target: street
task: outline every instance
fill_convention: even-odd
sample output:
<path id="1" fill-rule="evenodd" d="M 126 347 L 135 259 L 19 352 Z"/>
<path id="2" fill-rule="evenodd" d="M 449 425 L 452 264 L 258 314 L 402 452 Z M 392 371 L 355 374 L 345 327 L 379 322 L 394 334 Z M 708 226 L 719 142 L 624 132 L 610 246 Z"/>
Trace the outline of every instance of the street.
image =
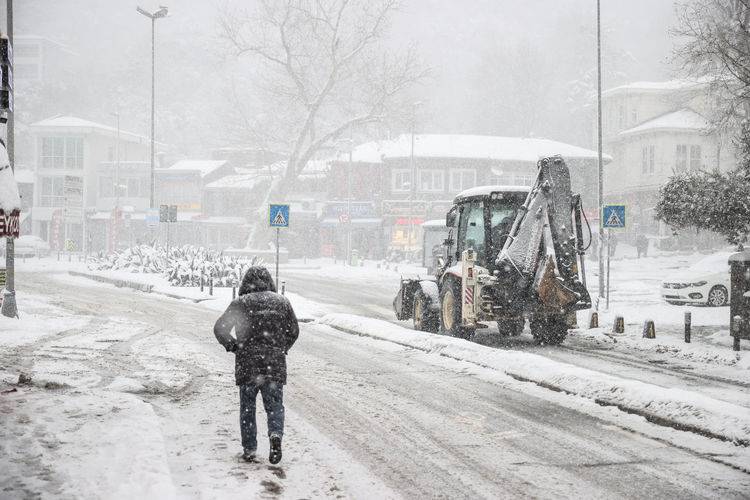
<path id="1" fill-rule="evenodd" d="M 3 373 L 22 372 L 61 381 L 56 385 L 34 385 L 0 396 L 1 414 L 23 422 L 4 426 L 6 434 L 25 422 L 35 430 L 23 439 L 46 443 L 43 453 L 36 454 L 34 445 L 15 449 L 16 460 L 0 486 L 21 491 L 42 491 L 55 496 L 106 496 L 107 476 L 85 486 L 76 477 L 74 463 L 90 461 L 98 439 L 73 456 L 64 437 L 55 433 L 55 424 L 38 409 L 56 401 L 129 395 L 148 406 L 153 415 L 148 441 L 111 428 L 116 442 L 112 468 L 144 453 L 137 446 L 163 445 L 150 460 L 164 469 L 154 475 L 164 484 L 160 492 L 178 497 L 240 497 L 247 493 L 288 498 L 306 496 L 359 498 L 626 497 L 743 497 L 750 487 L 748 470 L 726 465 L 721 458 L 620 426 L 614 412 L 536 386 L 489 374 L 471 364 L 440 358 L 386 342 L 349 335 L 315 323 L 302 323 L 300 339 L 289 355 L 289 383 L 284 393 L 288 410 L 284 460 L 280 467 L 239 463 L 238 402 L 232 376 L 232 360 L 214 340 L 211 327 L 217 314 L 197 305 L 97 284 L 65 283 L 67 276 L 25 272 L 20 275 L 31 294 L 42 295 L 79 317 L 89 318 L 88 324 L 4 352 L 0 358 Z M 80 418 L 78 412 L 62 413 L 67 420 Z M 63 457 L 74 462 L 64 466 L 57 463 Z M 260 436 L 264 420 L 259 409 Z"/>

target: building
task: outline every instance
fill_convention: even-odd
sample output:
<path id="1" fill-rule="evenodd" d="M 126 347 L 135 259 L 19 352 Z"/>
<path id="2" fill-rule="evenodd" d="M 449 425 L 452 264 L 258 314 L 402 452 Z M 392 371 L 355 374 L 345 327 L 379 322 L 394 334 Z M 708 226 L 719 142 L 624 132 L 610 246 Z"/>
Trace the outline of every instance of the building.
<path id="1" fill-rule="evenodd" d="M 63 74 L 72 72 L 70 61 L 77 55 L 64 45 L 44 37 L 31 35 L 15 35 L 13 42 L 13 79 L 20 84 L 38 83 L 59 77 Z"/>
<path id="2" fill-rule="evenodd" d="M 573 188 L 581 193 L 588 212 L 596 213 L 597 152 L 548 139 L 442 134 L 418 134 L 413 137 L 406 133 L 391 141 L 369 142 L 353 149 L 351 165 L 347 153 L 331 162 L 330 199 L 347 200 L 347 192 L 358 203 L 356 211 L 341 220 L 333 243 L 340 247 L 343 235 L 353 232 L 353 248 L 363 255 L 381 256 L 389 251 L 413 251 L 419 248 L 419 225 L 426 220 L 444 218 L 456 194 L 470 187 L 493 184 L 530 186 L 535 180 L 538 160 L 544 156 L 562 155 L 570 168 Z M 612 160 L 605 155 L 605 162 Z M 413 175 L 417 182 L 412 185 Z"/>
<path id="3" fill-rule="evenodd" d="M 205 186 L 226 176 L 234 174 L 235 170 L 227 160 L 181 160 L 176 162 L 169 167 L 156 169 L 155 175 L 156 179 L 156 199 L 158 204 L 176 205 L 179 210 L 200 213 L 202 206 L 202 197 Z"/>
<path id="4" fill-rule="evenodd" d="M 81 249 L 86 238 L 92 250 L 104 250 L 117 235 L 117 224 L 112 224 L 114 210 L 117 205 L 124 214 L 128 227 L 131 221 L 143 220 L 150 201 L 150 184 L 149 141 L 147 137 L 123 131 L 118 132 L 116 128 L 69 116 L 58 116 L 34 123 L 28 128 L 34 139 L 34 161 L 35 185 L 32 212 L 32 232 L 48 241 L 53 248 L 63 248 L 64 238 L 70 239 L 74 248 Z M 81 183 L 82 191 L 66 200 L 66 178 Z M 142 221 L 138 230 L 145 232 L 145 225 Z M 87 225 L 84 238 L 84 215 Z M 69 204 L 67 218 L 64 210 Z M 119 162 L 115 153 L 119 151 Z M 137 228 L 130 227 L 131 233 Z"/>
<path id="5" fill-rule="evenodd" d="M 675 80 L 664 82 L 638 82 L 609 89 L 602 94 L 603 118 L 603 143 L 605 149 L 613 155 L 613 161 L 605 168 L 604 189 L 606 202 L 626 204 L 628 225 L 625 232 L 625 239 L 632 239 L 639 232 L 658 240 L 672 240 L 671 230 L 654 219 L 654 208 L 658 201 L 659 188 L 675 173 L 715 169 L 726 171 L 736 167 L 736 155 L 730 139 L 712 130 L 706 117 L 712 103 L 708 96 L 707 83 L 700 81 Z M 692 240 L 694 236 L 686 235 L 683 239 Z"/>

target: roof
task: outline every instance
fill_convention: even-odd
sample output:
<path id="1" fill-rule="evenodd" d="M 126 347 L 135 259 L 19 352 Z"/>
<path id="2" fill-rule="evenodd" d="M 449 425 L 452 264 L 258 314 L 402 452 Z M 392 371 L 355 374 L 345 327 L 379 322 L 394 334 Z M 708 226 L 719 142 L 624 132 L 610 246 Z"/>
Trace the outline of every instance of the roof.
<path id="1" fill-rule="evenodd" d="M 361 163 L 381 163 L 382 161 L 385 146 L 389 144 L 392 141 L 371 141 L 355 146 L 352 150 L 352 162 Z M 349 152 L 342 152 L 334 159 L 339 162 L 349 162 Z"/>
<path id="2" fill-rule="evenodd" d="M 557 155 L 563 156 L 567 160 L 582 159 L 597 160 L 598 152 L 549 139 L 472 135 L 436 134 L 419 134 L 414 136 L 414 153 L 415 157 L 478 159 L 501 161 L 515 161 L 536 163 L 540 158 Z M 411 134 L 402 134 L 395 140 L 384 146 L 384 159 L 393 158 L 405 158 L 411 156 Z M 604 155 L 606 163 L 612 160 L 610 156 Z"/>
<path id="3" fill-rule="evenodd" d="M 270 180 L 270 177 L 261 173 L 256 173 L 252 174 L 239 174 L 226 176 L 206 185 L 206 189 L 222 189 L 245 190 L 252 190 L 261 180 Z"/>
<path id="4" fill-rule="evenodd" d="M 470 188 L 459 193 L 455 198 L 454 202 L 458 202 L 459 200 L 473 197 L 486 196 L 496 192 L 528 193 L 532 188 L 528 186 L 514 186 L 492 185 L 481 186 Z"/>
<path id="5" fill-rule="evenodd" d="M 603 95 L 608 95 L 629 92 L 663 92 L 684 90 L 688 90 L 700 87 L 709 84 L 711 79 L 705 78 L 699 78 L 695 79 L 679 79 L 655 82 L 651 81 L 645 81 L 633 82 L 628 84 L 622 85 L 608 89 L 602 92 Z"/>
<path id="6" fill-rule="evenodd" d="M 655 118 L 646 121 L 632 128 L 621 131 L 618 135 L 623 136 L 655 131 L 684 130 L 702 131 L 707 130 L 710 126 L 709 121 L 701 115 L 687 107 L 679 110 L 666 113 Z"/>
<path id="7" fill-rule="evenodd" d="M 199 173 L 202 178 L 210 174 L 219 168 L 227 164 L 227 160 L 181 160 L 166 168 L 158 169 L 164 172 L 190 171 L 194 171 Z"/>
<path id="8" fill-rule="evenodd" d="M 10 211 L 16 209 L 20 209 L 20 199 L 16 182 L 13 171 L 10 167 L 10 163 L 7 152 L 4 146 L 0 145 L 0 209 Z"/>
<path id="9" fill-rule="evenodd" d="M 33 123 L 30 127 L 34 130 L 41 131 L 44 129 L 53 130 L 63 128 L 77 129 L 84 133 L 89 133 L 98 132 L 106 135 L 113 136 L 117 136 L 117 128 L 76 117 L 70 116 L 56 116 Z M 121 139 L 139 142 L 150 141 L 149 137 L 121 130 L 119 132 Z M 156 142 L 160 145 L 164 144 Z"/>

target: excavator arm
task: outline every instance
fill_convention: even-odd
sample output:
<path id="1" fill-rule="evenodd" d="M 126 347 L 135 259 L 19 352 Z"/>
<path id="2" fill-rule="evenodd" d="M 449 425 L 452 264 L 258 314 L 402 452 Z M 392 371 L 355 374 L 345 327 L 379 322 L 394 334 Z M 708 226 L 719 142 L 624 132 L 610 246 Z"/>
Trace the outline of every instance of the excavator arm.
<path id="1" fill-rule="evenodd" d="M 497 258 L 498 279 L 504 283 L 511 301 L 524 302 L 534 294 L 543 307 L 551 311 L 588 309 L 591 305 L 590 296 L 585 286 L 585 277 L 583 273 L 579 274 L 579 257 L 582 271 L 584 266 L 582 241 L 580 197 L 572 194 L 569 169 L 561 156 L 540 159 L 537 179 L 523 205 L 519 210 L 504 245 Z"/>

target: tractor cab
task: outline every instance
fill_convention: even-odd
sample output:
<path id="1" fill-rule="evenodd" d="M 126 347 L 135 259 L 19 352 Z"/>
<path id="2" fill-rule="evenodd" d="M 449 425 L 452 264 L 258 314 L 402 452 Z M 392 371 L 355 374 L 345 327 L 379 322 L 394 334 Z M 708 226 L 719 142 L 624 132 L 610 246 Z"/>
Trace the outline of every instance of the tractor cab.
<path id="1" fill-rule="evenodd" d="M 446 244 L 449 263 L 460 261 L 463 250 L 472 249 L 476 252 L 476 264 L 493 272 L 495 267 L 495 261 L 510 232 L 518 210 L 523 204 L 531 188 L 523 186 L 483 186 L 462 191 L 454 200 L 454 205 L 448 213 L 446 219 L 446 225 L 450 231 Z"/>

